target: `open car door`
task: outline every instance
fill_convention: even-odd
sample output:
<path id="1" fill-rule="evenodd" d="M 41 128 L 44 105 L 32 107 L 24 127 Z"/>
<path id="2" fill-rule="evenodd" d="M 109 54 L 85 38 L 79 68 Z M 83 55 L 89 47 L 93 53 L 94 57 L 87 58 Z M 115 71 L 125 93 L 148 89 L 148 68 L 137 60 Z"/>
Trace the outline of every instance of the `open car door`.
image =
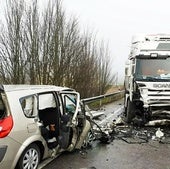
<path id="1" fill-rule="evenodd" d="M 60 128 L 59 143 L 60 147 L 64 149 L 69 149 L 67 150 L 72 151 L 75 147 L 76 141 L 77 143 L 78 135 L 79 135 L 77 130 L 78 120 L 77 116 L 80 111 L 81 111 L 80 102 L 80 97 L 79 93 L 72 91 L 62 91 L 64 92 L 60 92 L 61 104 L 61 112 L 62 112 L 60 124 Z"/>

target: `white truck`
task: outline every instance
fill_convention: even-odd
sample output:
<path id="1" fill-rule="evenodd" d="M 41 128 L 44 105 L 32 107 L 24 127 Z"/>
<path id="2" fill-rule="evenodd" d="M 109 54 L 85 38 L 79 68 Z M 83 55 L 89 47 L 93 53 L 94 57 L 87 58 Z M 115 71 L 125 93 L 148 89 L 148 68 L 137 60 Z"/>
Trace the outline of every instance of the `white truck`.
<path id="1" fill-rule="evenodd" d="M 170 34 L 158 34 L 154 35 L 143 35 L 134 36 L 132 39 L 131 49 L 129 57 L 125 67 L 125 98 L 124 103 L 125 111 L 125 115 L 127 122 L 133 122 L 134 119 L 137 118 L 141 120 L 143 124 L 145 124 L 150 121 L 158 119 L 162 120 L 166 118 L 170 117 Z"/>

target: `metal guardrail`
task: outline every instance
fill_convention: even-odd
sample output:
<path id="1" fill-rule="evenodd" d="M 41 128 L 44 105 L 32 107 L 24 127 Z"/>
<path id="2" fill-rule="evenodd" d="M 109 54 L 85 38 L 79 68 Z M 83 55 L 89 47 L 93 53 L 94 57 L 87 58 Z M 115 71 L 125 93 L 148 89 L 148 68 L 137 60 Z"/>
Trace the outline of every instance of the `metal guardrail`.
<path id="1" fill-rule="evenodd" d="M 123 90 L 109 94 L 102 95 L 89 98 L 82 99 L 82 102 L 87 103 L 85 104 L 89 103 L 99 100 L 110 97 L 117 95 L 119 95 L 120 93 L 120 95 L 124 94 L 124 90 Z"/>

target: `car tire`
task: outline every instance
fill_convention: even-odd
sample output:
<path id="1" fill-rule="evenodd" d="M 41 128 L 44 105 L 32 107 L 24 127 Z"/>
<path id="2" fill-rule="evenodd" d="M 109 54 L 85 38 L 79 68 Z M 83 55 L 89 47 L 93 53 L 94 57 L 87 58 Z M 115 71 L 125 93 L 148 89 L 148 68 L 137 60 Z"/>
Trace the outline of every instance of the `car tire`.
<path id="1" fill-rule="evenodd" d="M 19 169 L 37 169 L 40 161 L 40 151 L 39 147 L 35 144 L 32 144 L 28 146 L 23 152 L 19 160 L 16 168 Z"/>
<path id="2" fill-rule="evenodd" d="M 135 106 L 133 102 L 131 102 L 128 98 L 127 102 L 127 106 L 125 110 L 126 111 L 125 116 L 126 121 L 127 123 L 131 123 L 133 118 L 135 117 Z"/>
<path id="3" fill-rule="evenodd" d="M 82 148 L 84 148 L 84 149 L 92 146 L 93 143 L 95 139 L 94 133 L 90 130 L 88 133 L 87 137 L 86 138 L 83 143 Z"/>

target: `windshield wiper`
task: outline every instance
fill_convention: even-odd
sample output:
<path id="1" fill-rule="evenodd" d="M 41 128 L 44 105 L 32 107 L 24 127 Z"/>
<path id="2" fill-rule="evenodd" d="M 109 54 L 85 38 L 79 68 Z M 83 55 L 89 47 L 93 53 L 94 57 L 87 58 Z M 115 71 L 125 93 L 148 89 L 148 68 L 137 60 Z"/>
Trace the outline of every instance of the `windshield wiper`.
<path id="1" fill-rule="evenodd" d="M 165 74 L 163 75 L 164 74 L 156 76 L 151 76 L 139 75 L 135 76 L 135 78 L 134 79 L 138 81 L 153 81 L 151 82 L 157 81 L 161 82 L 162 81 L 170 81 L 170 74 Z"/>
<path id="2" fill-rule="evenodd" d="M 146 76 L 145 80 L 146 79 L 150 81 L 157 81 L 162 80 L 160 78 L 152 76 Z"/>
<path id="3" fill-rule="evenodd" d="M 145 80 L 154 81 L 160 81 L 158 82 L 166 81 L 170 81 L 170 78 L 166 79 L 168 78 L 164 79 L 166 78 L 162 78 L 159 76 L 154 76 L 156 77 L 151 76 L 147 76 L 145 79 Z"/>

